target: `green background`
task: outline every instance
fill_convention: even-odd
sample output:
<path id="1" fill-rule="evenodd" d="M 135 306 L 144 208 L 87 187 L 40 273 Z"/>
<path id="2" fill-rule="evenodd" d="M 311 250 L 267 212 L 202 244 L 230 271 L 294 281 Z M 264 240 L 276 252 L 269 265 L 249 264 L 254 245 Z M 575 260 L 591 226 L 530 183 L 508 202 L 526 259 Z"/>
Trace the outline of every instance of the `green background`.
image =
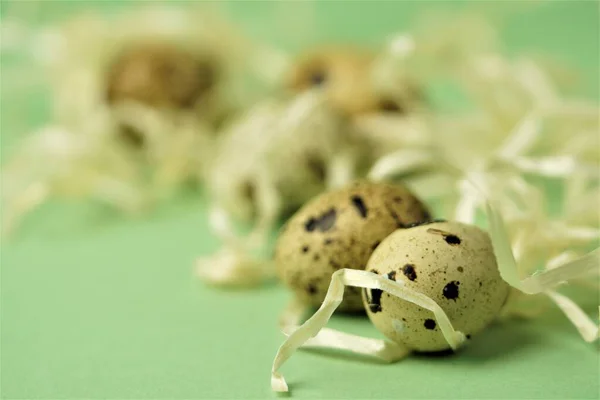
<path id="1" fill-rule="evenodd" d="M 269 388 L 270 364 L 283 337 L 276 328 L 277 317 L 289 297 L 283 288 L 275 285 L 252 291 L 220 291 L 203 286 L 191 275 L 194 258 L 214 251 L 219 245 L 206 229 L 205 200 L 190 192 L 142 219 L 124 221 L 112 213 L 87 203 L 52 202 L 28 219 L 14 240 L 2 242 L 1 297 L 1 398 L 158 398 L 276 398 Z M 585 343 L 557 310 L 552 310 L 540 320 L 500 322 L 478 337 L 460 353 L 447 357 L 415 356 L 393 365 L 384 365 L 339 354 L 299 353 L 283 368 L 296 398 L 600 398 L 600 368 L 598 346 Z M 331 2 L 286 4 L 240 2 L 221 4 L 234 20 L 256 38 L 295 48 L 319 40 L 375 42 L 384 35 L 407 27 L 422 10 L 470 6 L 474 4 L 425 2 Z M 599 52 L 598 2 L 488 2 L 475 5 L 496 16 L 516 7 L 520 11 L 506 16 L 501 34 L 509 52 L 531 51 L 548 53 L 578 68 L 584 78 L 578 89 L 586 96 L 598 99 Z M 21 134 L 45 121 L 50 113 L 46 93 L 37 87 L 10 91 L 5 76 L 2 83 L 2 155 L 6 157 Z M 109 2 L 49 2 L 37 3 L 36 12 L 26 11 L 28 21 L 38 26 L 90 7 L 105 12 L 132 5 Z M 362 318 L 336 316 L 330 326 L 377 337 L 370 323 Z M 313 21 L 299 35 L 289 31 L 289 12 L 295 8 Z M 3 72 L 27 63 L 17 53 L 2 56 Z M 22 12 L 23 2 L 2 2 L 2 17 Z"/>

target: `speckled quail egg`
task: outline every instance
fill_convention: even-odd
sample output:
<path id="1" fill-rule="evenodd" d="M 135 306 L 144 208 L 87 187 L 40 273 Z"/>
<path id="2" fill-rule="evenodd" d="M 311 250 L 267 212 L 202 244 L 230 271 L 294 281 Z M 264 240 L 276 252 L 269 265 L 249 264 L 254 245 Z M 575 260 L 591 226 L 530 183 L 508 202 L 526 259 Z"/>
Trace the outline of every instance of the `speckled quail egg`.
<path id="1" fill-rule="evenodd" d="M 116 105 L 128 101 L 134 102 L 157 109 L 192 110 L 200 104 L 208 102 L 208 95 L 216 84 L 217 76 L 217 69 L 215 63 L 208 57 L 202 57 L 175 46 L 162 43 L 140 43 L 126 48 L 118 54 L 108 68 L 106 79 L 106 100 L 109 105 Z M 144 135 L 128 124 L 122 124 L 120 135 L 125 141 L 138 147 L 144 144 Z"/>
<path id="2" fill-rule="evenodd" d="M 373 251 L 383 239 L 396 230 L 415 223 L 430 220 L 430 215 L 426 206 L 404 187 L 398 184 L 365 182 L 361 181 L 346 187 L 325 193 L 315 198 L 303 206 L 285 225 L 277 241 L 275 253 L 275 262 L 278 274 L 284 283 L 293 290 L 299 300 L 308 305 L 319 306 L 324 299 L 333 273 L 341 268 L 364 269 Z M 346 311 L 361 311 L 363 307 L 359 288 L 348 288 L 339 309 Z"/>
<path id="3" fill-rule="evenodd" d="M 259 195 L 268 186 L 277 193 L 281 213 L 290 214 L 328 187 L 335 158 L 340 154 L 354 153 L 356 145 L 352 136 L 348 131 L 346 122 L 322 98 L 321 94 L 315 91 L 308 91 L 288 99 L 266 99 L 256 104 L 235 120 L 220 134 L 216 153 L 207 184 L 214 201 L 232 217 L 240 221 L 256 221 L 264 207 L 264 196 Z M 349 174 L 354 176 L 353 165 Z"/>
<path id="4" fill-rule="evenodd" d="M 145 43 L 127 48 L 117 56 L 108 72 L 107 89 L 106 95 L 109 104 L 121 100 L 133 100 L 153 107 L 192 108 L 200 97 L 211 89 L 216 79 L 216 67 L 207 59 L 202 59 L 182 49 L 162 43 Z"/>
<path id="5" fill-rule="evenodd" d="M 378 112 L 398 114 L 402 114 L 412 107 L 417 98 L 415 88 L 403 81 L 401 90 L 388 90 L 392 85 L 392 81 L 382 90 L 373 84 L 371 76 L 375 58 L 375 54 L 367 49 L 344 47 L 327 46 L 308 53 L 300 57 L 292 69 L 289 78 L 288 86 L 294 91 L 301 91 L 309 88 L 320 87 L 325 90 L 332 105 L 342 112 L 352 116 L 367 113 Z"/>
<path id="6" fill-rule="evenodd" d="M 382 241 L 369 260 L 365 269 L 396 281 L 402 281 L 406 286 L 430 297 L 446 312 L 454 328 L 466 334 L 468 338 L 484 329 L 497 317 L 509 294 L 509 286 L 500 276 L 490 238 L 487 233 L 476 227 L 456 222 L 432 222 L 406 229 L 397 230 Z M 377 289 L 363 291 L 363 301 L 369 317 L 378 330 L 391 339 L 416 351 L 429 352 L 446 350 L 450 348 L 437 325 L 433 314 L 427 310 Z"/>

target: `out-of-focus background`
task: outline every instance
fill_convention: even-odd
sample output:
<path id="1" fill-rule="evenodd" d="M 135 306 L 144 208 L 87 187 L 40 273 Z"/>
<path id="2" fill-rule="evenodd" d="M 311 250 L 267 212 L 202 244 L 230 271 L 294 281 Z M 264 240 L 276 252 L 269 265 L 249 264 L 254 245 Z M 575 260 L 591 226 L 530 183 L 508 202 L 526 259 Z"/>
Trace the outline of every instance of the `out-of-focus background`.
<path id="1" fill-rule="evenodd" d="M 25 221 L 16 239 L 2 242 L 1 299 L 1 371 L 0 392 L 1 398 L 137 398 L 270 398 L 269 377 L 271 361 L 283 337 L 277 330 L 277 317 L 289 298 L 284 288 L 274 285 L 254 291 L 221 291 L 203 286 L 191 275 L 194 257 L 214 251 L 219 244 L 207 229 L 206 200 L 184 194 L 143 218 L 123 220 L 105 209 L 82 202 L 50 202 Z M 584 342 L 554 309 L 539 320 L 497 324 L 475 339 L 470 346 L 452 357 L 416 356 L 390 366 L 342 356 L 328 357 L 308 352 L 299 353 L 284 369 L 293 379 L 294 398 L 598 398 L 600 393 L 598 348 Z M 580 76 L 574 92 L 593 99 L 599 99 L 599 4 L 593 1 L 461 2 L 355 2 L 228 2 L 212 4 L 252 39 L 270 43 L 292 52 L 323 42 L 355 42 L 373 46 L 393 33 L 409 29 L 416 17 L 427 11 L 475 8 L 499 23 L 503 40 L 510 55 L 525 52 L 544 54 L 577 70 Z M 1 155 L 7 157 L 20 137 L 49 120 L 51 107 L 49 96 L 37 75 L 29 83 L 12 80 L 19 70 L 28 68 L 28 61 L 3 28 L 1 68 Z M 61 21 L 82 12 L 115 13 L 150 2 L 77 1 L 1 1 L 1 27 L 19 21 L 33 29 Z M 342 316 L 333 319 L 331 326 L 366 335 L 378 335 L 368 320 Z"/>

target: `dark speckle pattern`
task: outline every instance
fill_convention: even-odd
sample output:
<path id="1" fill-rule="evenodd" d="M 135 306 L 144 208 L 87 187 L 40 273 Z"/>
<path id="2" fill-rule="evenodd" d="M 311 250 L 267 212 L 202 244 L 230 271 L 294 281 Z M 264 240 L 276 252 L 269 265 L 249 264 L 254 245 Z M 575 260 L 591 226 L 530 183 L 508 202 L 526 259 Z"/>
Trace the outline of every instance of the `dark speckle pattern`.
<path id="1" fill-rule="evenodd" d="M 351 201 L 354 207 L 362 218 L 366 218 L 368 214 L 368 210 L 362 197 L 358 196 L 359 195 L 355 195 L 351 197 Z"/>
<path id="2" fill-rule="evenodd" d="M 369 307 L 370 311 L 374 313 L 381 312 L 382 310 L 381 304 L 380 302 L 381 300 L 382 290 L 378 289 L 371 289 L 371 299 L 369 303 Z"/>
<path id="3" fill-rule="evenodd" d="M 391 271 L 387 274 L 387 278 L 394 281 L 396 280 L 396 271 Z"/>
<path id="4" fill-rule="evenodd" d="M 460 245 L 461 243 L 461 239 L 457 236 L 451 233 L 443 231 L 438 229 L 431 228 L 427 230 L 428 233 L 441 235 L 447 243 L 454 246 L 456 245 Z"/>
<path id="5" fill-rule="evenodd" d="M 405 226 L 398 215 L 392 208 L 388 207 L 386 208 L 395 222 L 397 227 L 400 228 L 404 228 Z"/>
<path id="6" fill-rule="evenodd" d="M 332 208 L 320 216 L 316 218 L 313 217 L 306 221 L 305 226 L 306 231 L 311 232 L 318 230 L 322 232 L 328 231 L 334 226 L 336 221 L 337 215 L 335 208 Z"/>
<path id="7" fill-rule="evenodd" d="M 459 296 L 459 288 L 460 282 L 456 281 L 450 281 L 443 289 L 443 296 L 450 300 L 456 300 Z"/>
<path id="8" fill-rule="evenodd" d="M 325 71 L 322 69 L 315 69 L 310 75 L 310 81 L 313 86 L 320 86 L 325 83 L 327 79 L 327 75 Z"/>
<path id="9" fill-rule="evenodd" d="M 367 297 L 366 295 L 369 305 L 369 310 L 374 313 L 380 312 L 382 311 L 381 302 L 382 290 L 378 289 L 371 289 L 370 292 L 370 300 L 368 295 Z M 375 270 L 371 270 L 370 272 L 377 273 L 379 273 Z"/>
<path id="10" fill-rule="evenodd" d="M 424 327 L 429 330 L 433 330 L 436 328 L 436 324 L 435 320 L 431 319 L 426 319 L 424 322 Z"/>
<path id="11" fill-rule="evenodd" d="M 307 253 L 309 250 L 309 246 L 303 246 L 302 249 L 302 253 Z"/>
<path id="12" fill-rule="evenodd" d="M 414 265 L 410 264 L 406 264 L 402 269 L 403 274 L 411 281 L 415 281 L 417 277 L 416 271 Z"/>
<path id="13" fill-rule="evenodd" d="M 451 245 L 459 245 L 461 242 L 460 238 L 458 236 L 454 235 L 447 235 L 449 236 L 445 236 L 444 238 L 447 243 Z"/>
<path id="14" fill-rule="evenodd" d="M 390 112 L 403 114 L 405 110 L 395 101 L 391 99 L 382 99 L 379 103 L 379 109 L 384 112 Z"/>

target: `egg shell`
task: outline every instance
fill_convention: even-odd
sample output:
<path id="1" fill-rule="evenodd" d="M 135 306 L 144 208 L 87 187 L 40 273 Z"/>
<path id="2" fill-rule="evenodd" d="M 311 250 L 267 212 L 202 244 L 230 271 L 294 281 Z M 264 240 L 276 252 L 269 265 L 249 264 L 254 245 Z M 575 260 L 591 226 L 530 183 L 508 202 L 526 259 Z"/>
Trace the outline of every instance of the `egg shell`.
<path id="1" fill-rule="evenodd" d="M 447 314 L 455 328 L 469 337 L 481 331 L 497 317 L 509 294 L 509 285 L 500 277 L 491 241 L 488 234 L 477 227 L 455 222 L 436 222 L 395 231 L 385 239 L 369 259 L 366 269 L 396 281 L 402 281 L 408 287 L 428 296 L 438 303 Z M 441 351 L 450 348 L 438 327 L 432 312 L 394 296 L 376 289 L 363 291 L 363 301 L 369 317 L 373 323 L 385 336 L 414 350 L 426 352 Z"/>
<path id="2" fill-rule="evenodd" d="M 319 93 L 307 92 L 288 100 L 268 99 L 258 103 L 234 121 L 219 137 L 217 149 L 208 181 L 209 190 L 217 203 L 238 220 L 245 221 L 252 221 L 258 208 L 256 194 L 260 179 L 264 171 L 268 171 L 269 184 L 276 190 L 279 196 L 283 212 L 294 212 L 303 204 L 325 190 L 329 164 L 337 153 L 354 146 L 352 139 L 347 133 L 343 119 L 326 104 L 310 107 L 320 99 Z M 302 118 L 296 118 L 300 111 L 304 114 Z M 309 107 L 311 112 L 302 111 Z"/>
<path id="3" fill-rule="evenodd" d="M 317 86 L 322 86 L 326 91 L 329 99 L 333 105 L 341 111 L 351 115 L 375 109 L 377 105 L 377 99 L 370 85 L 369 74 L 372 61 L 374 56 L 366 50 L 355 48 L 328 46 L 306 54 L 299 58 L 290 73 L 288 84 L 293 91 L 300 91 Z"/>
<path id="4" fill-rule="evenodd" d="M 426 206 L 403 186 L 397 184 L 362 182 L 357 182 L 349 186 L 322 194 L 305 205 L 289 220 L 283 229 L 276 244 L 275 261 L 280 278 L 290 288 L 303 303 L 318 307 L 324 299 L 333 273 L 341 268 L 364 269 L 367 262 L 373 251 L 385 237 L 399 228 L 418 222 L 429 220 L 430 216 Z M 361 311 L 363 307 L 361 298 L 360 289 L 348 287 L 339 310 L 348 311 Z"/>
<path id="5" fill-rule="evenodd" d="M 217 68 L 209 59 L 203 59 L 183 49 L 161 43 L 141 43 L 124 49 L 114 60 L 108 71 L 106 95 L 110 104 L 125 100 L 136 101 L 149 106 L 188 109 L 192 108 L 200 98 L 208 92 L 215 83 L 217 78 Z"/>
<path id="6" fill-rule="evenodd" d="M 322 88 L 326 93 L 331 104 L 340 111 L 350 116 L 356 116 L 379 112 L 394 115 L 404 115 L 422 103 L 422 92 L 418 84 L 395 64 L 392 73 L 382 71 L 375 53 L 368 49 L 358 47 L 342 46 L 325 46 L 305 54 L 298 59 L 289 73 L 288 86 L 291 90 L 296 92 L 316 87 Z"/>

